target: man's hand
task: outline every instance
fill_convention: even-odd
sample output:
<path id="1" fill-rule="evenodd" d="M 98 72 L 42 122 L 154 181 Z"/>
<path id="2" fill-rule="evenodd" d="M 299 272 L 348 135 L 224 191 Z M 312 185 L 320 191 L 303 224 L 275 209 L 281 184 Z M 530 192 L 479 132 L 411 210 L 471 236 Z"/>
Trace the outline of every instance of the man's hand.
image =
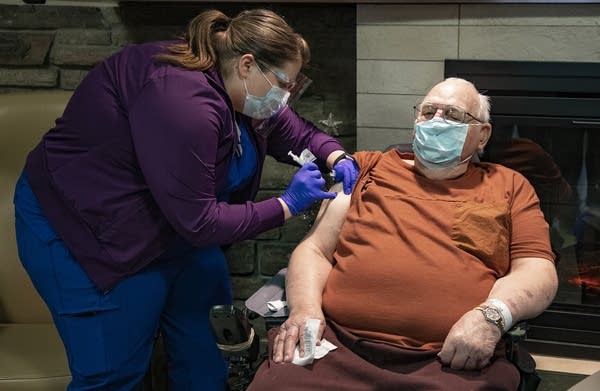
<path id="1" fill-rule="evenodd" d="M 444 365 L 449 365 L 452 369 L 463 370 L 473 370 L 480 369 L 488 365 L 501 336 L 499 328 L 495 325 L 486 321 L 480 311 L 476 310 L 471 310 L 464 315 L 454 324 L 444 342 L 442 349 L 438 355 Z"/>
<path id="2" fill-rule="evenodd" d="M 274 340 L 273 355 L 273 361 L 277 363 L 284 362 L 292 362 L 295 348 L 299 342 L 300 357 L 304 357 L 304 343 L 303 332 L 307 319 L 313 318 L 321 321 L 317 337 L 317 343 L 318 345 L 325 328 L 325 322 L 323 313 L 321 308 L 300 308 L 302 309 L 292 310 L 288 318 L 280 327 L 279 331 Z"/>

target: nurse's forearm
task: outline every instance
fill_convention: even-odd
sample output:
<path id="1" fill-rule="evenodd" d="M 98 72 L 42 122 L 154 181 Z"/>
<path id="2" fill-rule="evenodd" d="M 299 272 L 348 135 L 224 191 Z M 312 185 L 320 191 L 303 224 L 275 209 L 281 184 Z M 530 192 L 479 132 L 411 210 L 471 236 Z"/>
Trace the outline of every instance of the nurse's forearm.
<path id="1" fill-rule="evenodd" d="M 331 169 L 333 168 L 333 164 L 336 159 L 340 156 L 346 153 L 345 151 L 341 150 L 337 150 L 332 152 L 328 155 L 328 156 L 326 160 L 327 167 Z"/>
<path id="2" fill-rule="evenodd" d="M 278 197 L 277 199 L 280 203 L 282 207 L 284 214 L 284 220 L 286 221 L 292 217 L 294 217 L 293 216 L 288 206 L 282 199 Z"/>

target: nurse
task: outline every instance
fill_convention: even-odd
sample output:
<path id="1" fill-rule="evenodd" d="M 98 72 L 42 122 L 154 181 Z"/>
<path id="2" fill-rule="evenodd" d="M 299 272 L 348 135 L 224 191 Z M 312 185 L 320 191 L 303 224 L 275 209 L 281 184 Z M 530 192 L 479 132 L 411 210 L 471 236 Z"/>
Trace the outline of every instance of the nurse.
<path id="1" fill-rule="evenodd" d="M 210 328 L 208 316 L 211 305 L 232 303 L 232 293 L 227 264 L 220 246 L 256 236 L 283 223 L 319 200 L 336 196 L 323 190 L 325 182 L 319 170 L 335 169 L 337 181 L 344 181 L 345 192 L 350 193 L 358 168 L 339 143 L 285 106 L 301 69 L 310 57 L 307 44 L 279 15 L 267 10 L 255 9 L 230 18 L 216 10 L 204 12 L 192 20 L 183 40 L 132 45 L 97 65 L 79 85 L 62 116 L 29 155 L 15 191 L 16 229 L 20 258 L 40 295 L 48 305 L 65 346 L 72 376 L 69 390 L 135 390 L 148 368 L 153 342 L 159 329 L 165 337 L 171 390 L 224 390 L 227 375 L 226 364 L 216 346 Z M 258 189 L 265 155 L 293 164 L 288 152 L 298 155 L 307 147 L 318 159 L 301 167 L 281 196 L 258 202 L 253 201 Z"/>

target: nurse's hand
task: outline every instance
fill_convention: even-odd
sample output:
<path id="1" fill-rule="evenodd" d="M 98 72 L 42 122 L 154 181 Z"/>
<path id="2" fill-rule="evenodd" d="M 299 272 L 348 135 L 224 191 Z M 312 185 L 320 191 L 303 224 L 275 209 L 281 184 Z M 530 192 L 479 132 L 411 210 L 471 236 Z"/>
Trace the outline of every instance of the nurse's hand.
<path id="1" fill-rule="evenodd" d="M 336 197 L 336 193 L 323 191 L 323 188 L 326 182 L 315 163 L 307 163 L 301 167 L 292 179 L 285 192 L 280 198 L 288 207 L 291 213 L 295 216 L 309 207 L 316 201 L 327 199 L 332 199 Z"/>
<path id="2" fill-rule="evenodd" d="M 346 195 L 351 194 L 354 185 L 358 177 L 359 173 L 359 168 L 355 160 L 348 156 L 347 158 L 344 158 L 337 163 L 333 168 L 335 172 L 335 182 L 343 182 L 343 188 Z"/>

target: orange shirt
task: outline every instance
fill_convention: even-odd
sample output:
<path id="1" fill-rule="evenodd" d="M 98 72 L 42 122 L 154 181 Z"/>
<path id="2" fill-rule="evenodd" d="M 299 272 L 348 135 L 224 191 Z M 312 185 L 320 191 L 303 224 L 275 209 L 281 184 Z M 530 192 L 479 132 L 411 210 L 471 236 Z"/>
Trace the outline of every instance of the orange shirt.
<path id="1" fill-rule="evenodd" d="M 540 210 L 538 199 L 532 187 L 522 175 L 503 166 L 487 163 L 471 163 L 465 175 L 449 180 L 431 180 L 419 174 L 403 159 L 413 159 L 413 154 L 402 154 L 395 150 L 383 154 L 379 152 L 361 152 L 354 155 L 361 168 L 361 176 L 355 188 L 334 256 L 336 262 L 329 276 L 323 295 L 323 308 L 327 316 L 359 337 L 388 342 L 409 348 L 428 349 L 440 347 L 451 327 L 462 315 L 486 299 L 495 281 L 508 272 L 511 258 L 536 257 L 555 260 L 550 246 L 548 226 Z"/>

